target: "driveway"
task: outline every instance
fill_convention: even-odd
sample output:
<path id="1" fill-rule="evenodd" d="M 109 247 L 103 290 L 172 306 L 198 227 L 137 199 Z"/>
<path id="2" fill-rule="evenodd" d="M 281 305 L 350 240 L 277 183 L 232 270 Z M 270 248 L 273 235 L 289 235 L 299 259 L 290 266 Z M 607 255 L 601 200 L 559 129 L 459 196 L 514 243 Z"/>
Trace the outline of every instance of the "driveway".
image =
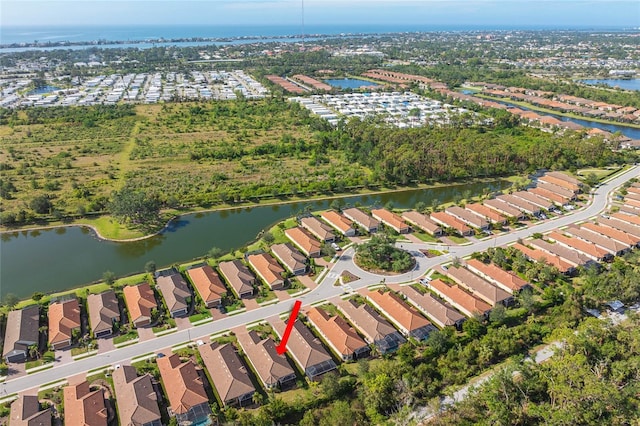
<path id="1" fill-rule="evenodd" d="M 145 327 L 143 328 L 138 328 L 138 334 L 140 343 L 141 342 L 150 340 L 156 338 L 156 337 L 151 327 Z"/>
<path id="2" fill-rule="evenodd" d="M 71 349 L 68 349 L 64 350 L 56 350 L 54 353 L 55 359 L 55 363 L 59 365 L 60 364 L 64 364 L 73 362 L 73 359 L 71 353 Z"/>
<path id="3" fill-rule="evenodd" d="M 178 330 L 185 330 L 192 327 L 192 325 L 188 317 L 185 317 L 181 318 L 175 318 L 176 323 Z"/>
<path id="4" fill-rule="evenodd" d="M 278 300 L 283 301 L 291 299 L 291 295 L 288 294 L 286 290 L 274 290 L 275 293 L 278 299 Z"/>
<path id="5" fill-rule="evenodd" d="M 310 290 L 312 290 L 316 288 L 318 284 L 309 276 L 307 275 L 303 275 L 297 277 L 300 282 L 306 287 Z"/>
<path id="6" fill-rule="evenodd" d="M 247 311 L 254 310 L 260 308 L 260 306 L 257 301 L 256 298 L 251 298 L 249 299 L 242 299 L 244 305 Z"/>
<path id="7" fill-rule="evenodd" d="M 99 339 L 98 342 L 98 353 L 101 353 L 108 352 L 115 349 L 115 345 L 114 343 L 113 336 L 109 338 L 104 339 Z"/>

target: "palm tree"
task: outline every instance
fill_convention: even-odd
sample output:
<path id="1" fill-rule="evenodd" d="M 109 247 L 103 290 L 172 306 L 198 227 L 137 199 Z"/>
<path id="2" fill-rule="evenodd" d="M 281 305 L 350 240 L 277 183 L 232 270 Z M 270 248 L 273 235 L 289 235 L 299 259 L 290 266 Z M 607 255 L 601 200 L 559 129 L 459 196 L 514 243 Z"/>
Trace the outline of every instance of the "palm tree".
<path id="1" fill-rule="evenodd" d="M 40 358 L 40 354 L 38 345 L 39 344 L 35 343 L 31 345 L 29 345 L 28 349 L 28 353 L 30 358 L 34 358 L 38 359 Z"/>

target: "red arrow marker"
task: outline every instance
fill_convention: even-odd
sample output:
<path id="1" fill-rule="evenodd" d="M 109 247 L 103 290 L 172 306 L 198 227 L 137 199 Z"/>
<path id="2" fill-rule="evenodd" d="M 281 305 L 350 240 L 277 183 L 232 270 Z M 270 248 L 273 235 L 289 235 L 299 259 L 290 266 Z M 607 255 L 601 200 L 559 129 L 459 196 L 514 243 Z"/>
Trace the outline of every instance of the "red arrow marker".
<path id="1" fill-rule="evenodd" d="M 295 302 L 288 321 L 281 341 L 276 348 L 278 354 L 280 355 L 284 354 L 287 350 L 286 345 L 293 327 L 294 323 L 296 319 L 301 306 L 301 301 L 297 300 Z"/>

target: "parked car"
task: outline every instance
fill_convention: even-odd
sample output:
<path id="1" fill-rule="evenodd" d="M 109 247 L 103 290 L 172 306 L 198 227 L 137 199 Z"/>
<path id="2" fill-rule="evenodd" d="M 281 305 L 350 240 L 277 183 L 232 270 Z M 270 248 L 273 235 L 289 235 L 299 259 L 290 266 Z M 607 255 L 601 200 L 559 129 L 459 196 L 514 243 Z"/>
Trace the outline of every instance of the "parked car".
<path id="1" fill-rule="evenodd" d="M 334 242 L 333 243 L 332 241 L 331 246 L 335 251 L 341 251 L 342 249 L 339 245 Z"/>

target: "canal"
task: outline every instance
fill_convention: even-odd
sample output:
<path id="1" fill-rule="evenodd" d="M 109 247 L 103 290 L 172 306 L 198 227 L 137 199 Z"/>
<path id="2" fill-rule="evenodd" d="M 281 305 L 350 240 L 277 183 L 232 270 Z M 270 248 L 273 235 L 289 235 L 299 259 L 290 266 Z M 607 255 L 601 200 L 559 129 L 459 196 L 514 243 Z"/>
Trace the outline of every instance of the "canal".
<path id="1" fill-rule="evenodd" d="M 0 248 L 0 294 L 13 293 L 21 297 L 27 297 L 36 292 L 53 292 L 80 286 L 99 279 L 107 269 L 120 276 L 142 271 L 146 262 L 153 261 L 160 267 L 186 261 L 203 255 L 214 246 L 226 250 L 241 247 L 254 240 L 259 232 L 277 222 L 307 209 L 318 210 L 327 209 L 332 200 L 320 200 L 276 205 L 234 209 L 186 215 L 171 222 L 169 227 L 159 235 L 140 241 L 120 243 L 98 239 L 92 230 L 82 227 L 72 227 L 3 233 Z M 419 200 L 430 206 L 434 198 L 443 203 L 451 201 L 468 190 L 472 195 L 482 194 L 485 189 L 500 190 L 511 186 L 507 180 L 491 181 L 372 195 L 355 196 L 342 199 L 348 205 L 360 204 L 364 206 L 383 205 L 391 201 L 396 208 L 412 208 Z"/>

